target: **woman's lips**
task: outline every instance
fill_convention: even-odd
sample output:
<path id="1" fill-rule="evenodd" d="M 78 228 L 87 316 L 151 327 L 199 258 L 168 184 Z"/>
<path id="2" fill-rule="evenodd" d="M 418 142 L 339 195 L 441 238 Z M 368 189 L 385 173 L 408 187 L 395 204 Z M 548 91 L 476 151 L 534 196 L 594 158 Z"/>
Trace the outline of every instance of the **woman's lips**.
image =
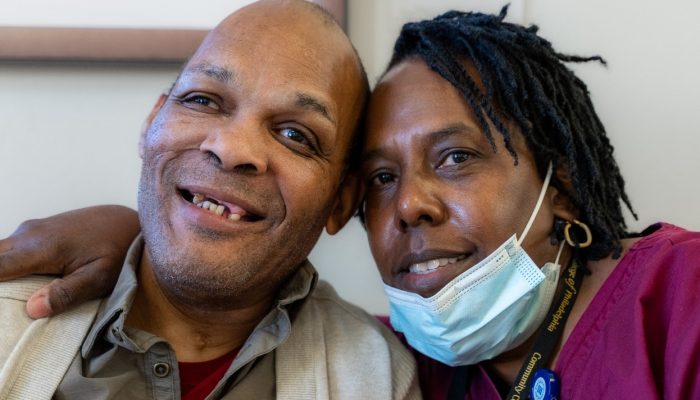
<path id="1" fill-rule="evenodd" d="M 472 264 L 470 260 L 472 254 L 463 254 L 449 257 L 437 257 L 422 261 L 412 263 L 407 267 L 402 269 L 395 275 L 394 286 L 399 289 L 416 293 L 426 298 L 432 296 L 436 293 L 451 281 L 469 268 Z"/>
<path id="2" fill-rule="evenodd" d="M 441 258 L 437 258 L 422 262 L 414 263 L 409 266 L 409 272 L 419 274 L 426 274 L 432 272 L 438 268 L 443 267 L 447 265 L 453 264 L 464 259 L 467 255 L 462 255 L 448 258 L 446 257 Z"/>

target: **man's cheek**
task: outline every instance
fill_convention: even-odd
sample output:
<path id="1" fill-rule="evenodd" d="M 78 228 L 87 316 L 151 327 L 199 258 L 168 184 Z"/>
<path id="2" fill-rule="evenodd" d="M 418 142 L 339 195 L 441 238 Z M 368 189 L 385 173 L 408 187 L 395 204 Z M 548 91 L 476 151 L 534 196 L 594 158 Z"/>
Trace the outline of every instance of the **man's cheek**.
<path id="1" fill-rule="evenodd" d="M 146 153 L 159 153 L 169 151 L 192 149 L 198 149 L 203 141 L 206 140 L 206 132 L 209 130 L 203 125 L 197 125 L 189 121 L 175 119 L 165 123 L 160 117 L 152 123 L 146 134 L 142 145 Z"/>

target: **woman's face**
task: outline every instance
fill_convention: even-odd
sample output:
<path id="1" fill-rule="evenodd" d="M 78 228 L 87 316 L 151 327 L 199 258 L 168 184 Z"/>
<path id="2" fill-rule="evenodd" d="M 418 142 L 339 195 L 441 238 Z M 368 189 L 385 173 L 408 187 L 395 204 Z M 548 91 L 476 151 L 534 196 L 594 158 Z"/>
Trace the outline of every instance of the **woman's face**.
<path id="1" fill-rule="evenodd" d="M 368 121 L 368 135 L 361 172 L 366 188 L 365 198 L 366 224 L 371 249 L 384 282 L 391 286 L 427 297 L 433 295 L 448 282 L 487 256 L 515 233 L 520 236 L 534 208 L 542 186 L 533 158 L 515 125 L 509 125 L 518 159 L 518 165 L 505 148 L 500 134 L 492 127 L 496 145 L 496 152 L 483 134 L 475 117 L 456 89 L 419 60 L 408 60 L 394 67 L 377 86 L 371 100 Z M 555 258 L 557 247 L 550 244 L 549 237 L 554 219 L 556 190 L 550 186 L 538 216 L 524 243 L 524 247 L 539 266 Z"/>

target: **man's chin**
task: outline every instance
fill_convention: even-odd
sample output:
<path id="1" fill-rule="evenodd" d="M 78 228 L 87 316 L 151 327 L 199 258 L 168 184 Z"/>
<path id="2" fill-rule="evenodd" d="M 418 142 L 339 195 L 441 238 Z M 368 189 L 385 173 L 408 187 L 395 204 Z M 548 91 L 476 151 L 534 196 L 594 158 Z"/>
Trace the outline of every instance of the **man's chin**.
<path id="1" fill-rule="evenodd" d="M 222 264 L 220 259 L 214 260 L 208 257 L 194 257 L 190 252 L 186 254 L 170 253 L 166 259 L 153 255 L 151 268 L 154 276 L 160 288 L 168 297 L 176 299 L 181 303 L 216 309 L 229 307 L 233 304 L 240 303 L 241 299 L 254 283 L 250 281 L 254 275 L 243 265 L 228 263 Z"/>

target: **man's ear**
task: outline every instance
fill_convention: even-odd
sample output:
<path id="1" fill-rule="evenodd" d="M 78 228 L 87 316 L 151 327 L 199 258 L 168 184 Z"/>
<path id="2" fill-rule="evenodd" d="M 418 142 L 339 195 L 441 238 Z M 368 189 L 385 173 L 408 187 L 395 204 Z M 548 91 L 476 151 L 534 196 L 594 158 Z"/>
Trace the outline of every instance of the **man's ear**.
<path id="1" fill-rule="evenodd" d="M 575 206 L 569 194 L 570 193 L 574 193 L 573 186 L 570 176 L 568 166 L 564 163 L 560 163 L 555 170 L 557 180 L 560 182 L 564 189 L 564 191 L 551 185 L 548 194 L 554 215 L 559 218 L 566 221 L 571 221 L 578 218 L 579 211 Z"/>
<path id="2" fill-rule="evenodd" d="M 145 150 L 145 139 L 148 131 L 155 117 L 162 107 L 167 99 L 168 93 L 160 93 L 160 95 L 146 119 L 143 123 L 141 127 L 140 137 L 139 142 L 139 157 L 143 158 Z"/>
<path id="3" fill-rule="evenodd" d="M 326 223 L 326 230 L 329 234 L 334 235 L 351 219 L 358 207 L 363 197 L 363 192 L 357 174 L 349 173 L 344 180 L 337 194 L 333 208 Z"/>

